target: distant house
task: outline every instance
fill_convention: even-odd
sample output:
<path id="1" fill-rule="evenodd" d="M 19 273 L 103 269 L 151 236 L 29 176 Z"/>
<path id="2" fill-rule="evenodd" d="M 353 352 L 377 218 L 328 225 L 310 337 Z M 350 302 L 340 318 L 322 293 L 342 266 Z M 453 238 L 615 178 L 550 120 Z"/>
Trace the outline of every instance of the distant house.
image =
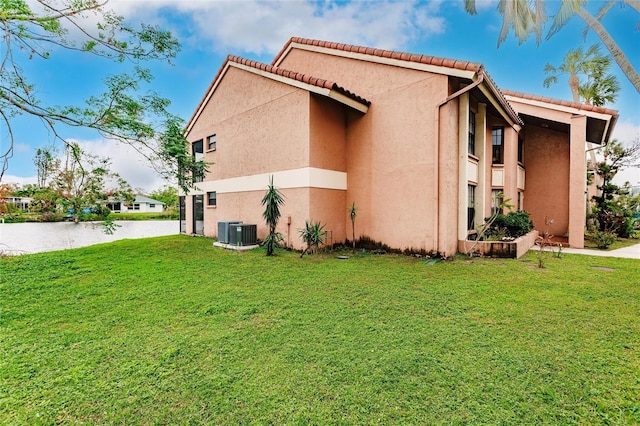
<path id="1" fill-rule="evenodd" d="M 583 248 L 587 198 L 587 149 L 607 144 L 618 117 L 617 111 L 527 94 L 499 90 L 482 64 L 308 39 L 291 38 L 270 65 L 230 55 L 223 64 L 188 123 L 186 135 L 193 155 L 215 164 L 196 188 L 180 197 L 182 232 L 216 236 L 219 221 L 239 220 L 256 225 L 259 239 L 267 234 L 260 203 L 270 178 L 286 197 L 278 230 L 293 249 L 305 247 L 298 235 L 306 220 L 321 221 L 337 243 L 351 237 L 348 207 L 354 203 L 358 209 L 355 238 L 366 236 L 394 248 L 433 251 L 447 256 L 455 253 L 500 203 L 501 195 L 517 209 L 529 211 L 536 230 L 567 238 L 570 247 Z"/>
<path id="2" fill-rule="evenodd" d="M 6 198 L 6 203 L 9 204 L 16 206 L 19 209 L 23 211 L 28 211 L 32 198 L 26 197 L 19 197 L 11 196 Z"/>
<path id="3" fill-rule="evenodd" d="M 159 213 L 164 211 L 164 203 L 141 195 L 137 195 L 132 205 L 131 204 L 116 200 L 110 200 L 106 206 L 114 213 L 133 212 L 138 213 Z"/>

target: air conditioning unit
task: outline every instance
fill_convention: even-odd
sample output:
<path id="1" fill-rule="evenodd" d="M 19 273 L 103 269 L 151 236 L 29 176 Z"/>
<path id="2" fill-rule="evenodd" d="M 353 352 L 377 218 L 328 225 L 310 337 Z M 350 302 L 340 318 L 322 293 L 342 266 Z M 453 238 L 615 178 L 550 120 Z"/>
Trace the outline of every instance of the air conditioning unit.
<path id="1" fill-rule="evenodd" d="M 253 224 L 231 224 L 229 234 L 229 244 L 238 246 L 257 245 L 257 225 Z"/>
<path id="2" fill-rule="evenodd" d="M 242 221 L 235 220 L 237 221 L 222 221 L 218 222 L 218 242 L 225 244 L 229 244 L 229 239 L 230 229 L 231 225 L 236 224 L 241 224 Z"/>

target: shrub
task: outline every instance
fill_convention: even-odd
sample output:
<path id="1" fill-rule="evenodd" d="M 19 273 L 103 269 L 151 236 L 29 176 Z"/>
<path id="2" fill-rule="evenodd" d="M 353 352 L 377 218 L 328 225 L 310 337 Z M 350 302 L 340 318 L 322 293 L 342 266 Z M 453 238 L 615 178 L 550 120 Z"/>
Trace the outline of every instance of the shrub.
<path id="1" fill-rule="evenodd" d="M 530 232 L 533 227 L 533 223 L 531 222 L 529 213 L 525 211 L 514 211 L 507 214 L 498 214 L 493 223 L 489 232 L 491 234 L 502 234 L 503 231 L 506 237 L 517 238 Z"/>
<path id="2" fill-rule="evenodd" d="M 305 228 L 299 230 L 300 235 L 303 240 L 307 245 L 307 247 L 302 253 L 300 257 L 303 257 L 304 254 L 308 252 L 315 252 L 323 241 L 327 233 L 324 229 L 325 225 L 321 225 L 320 222 L 312 223 L 308 221 L 305 221 Z"/>
<path id="3" fill-rule="evenodd" d="M 616 233 L 604 231 L 596 231 L 593 236 L 592 239 L 596 245 L 600 249 L 606 249 L 610 246 L 616 241 L 617 237 Z"/>

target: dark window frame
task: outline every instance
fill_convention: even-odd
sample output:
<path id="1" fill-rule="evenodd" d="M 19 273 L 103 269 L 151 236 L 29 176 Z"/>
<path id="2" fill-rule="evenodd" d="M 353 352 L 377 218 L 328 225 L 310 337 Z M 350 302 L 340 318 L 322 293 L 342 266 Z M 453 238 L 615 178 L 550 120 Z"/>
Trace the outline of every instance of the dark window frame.
<path id="1" fill-rule="evenodd" d="M 207 138 L 207 143 L 208 151 L 215 151 L 216 149 L 217 139 L 216 134 L 213 134 L 208 137 Z"/>
<path id="2" fill-rule="evenodd" d="M 210 207 L 216 207 L 217 205 L 217 192 L 215 191 L 211 191 L 207 192 L 207 206 Z M 212 202 L 213 200 L 213 204 Z"/>
<path id="3" fill-rule="evenodd" d="M 470 231 L 475 229 L 475 192 L 476 186 L 474 185 L 468 184 L 467 205 L 467 230 Z"/>
<path id="4" fill-rule="evenodd" d="M 492 132 L 492 164 L 504 164 L 504 127 L 493 127 Z"/>
<path id="5" fill-rule="evenodd" d="M 196 154 L 200 154 L 200 157 L 204 156 L 204 143 L 203 138 L 192 143 L 191 146 L 192 156 L 194 160 L 198 160 L 198 155 Z M 195 184 L 197 182 L 201 182 L 204 180 L 202 176 L 193 176 L 192 180 Z"/>
<path id="6" fill-rule="evenodd" d="M 468 154 L 475 155 L 475 133 L 476 119 L 476 115 L 473 111 L 469 111 L 469 115 L 468 148 Z"/>

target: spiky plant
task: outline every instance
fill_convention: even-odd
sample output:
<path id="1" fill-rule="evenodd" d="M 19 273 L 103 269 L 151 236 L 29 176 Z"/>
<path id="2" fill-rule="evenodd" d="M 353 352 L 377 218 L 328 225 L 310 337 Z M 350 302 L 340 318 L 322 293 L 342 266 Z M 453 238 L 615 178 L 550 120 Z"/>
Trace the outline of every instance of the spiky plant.
<path id="1" fill-rule="evenodd" d="M 327 225 L 323 225 L 319 222 L 313 223 L 305 220 L 305 228 L 299 230 L 300 235 L 303 240 L 307 245 L 306 249 L 300 254 L 301 259 L 305 253 L 309 252 L 309 253 L 317 251 L 319 246 L 323 241 L 327 233 L 323 228 Z"/>
<path id="2" fill-rule="evenodd" d="M 356 246 L 355 237 L 355 223 L 357 215 L 357 207 L 355 206 L 355 202 L 352 202 L 352 204 L 349 209 L 349 215 L 351 220 L 352 226 L 352 247 L 354 253 L 355 251 L 355 244 Z"/>
<path id="3" fill-rule="evenodd" d="M 281 216 L 280 208 L 284 203 L 284 197 L 280 191 L 273 185 L 273 176 L 270 176 L 270 179 L 267 191 L 264 196 L 261 203 L 265 208 L 263 213 L 263 217 L 269 229 L 269 233 L 262 244 L 266 246 L 267 256 L 273 255 L 274 249 L 282 239 L 282 236 L 278 233 L 276 231 L 277 224 Z"/>

